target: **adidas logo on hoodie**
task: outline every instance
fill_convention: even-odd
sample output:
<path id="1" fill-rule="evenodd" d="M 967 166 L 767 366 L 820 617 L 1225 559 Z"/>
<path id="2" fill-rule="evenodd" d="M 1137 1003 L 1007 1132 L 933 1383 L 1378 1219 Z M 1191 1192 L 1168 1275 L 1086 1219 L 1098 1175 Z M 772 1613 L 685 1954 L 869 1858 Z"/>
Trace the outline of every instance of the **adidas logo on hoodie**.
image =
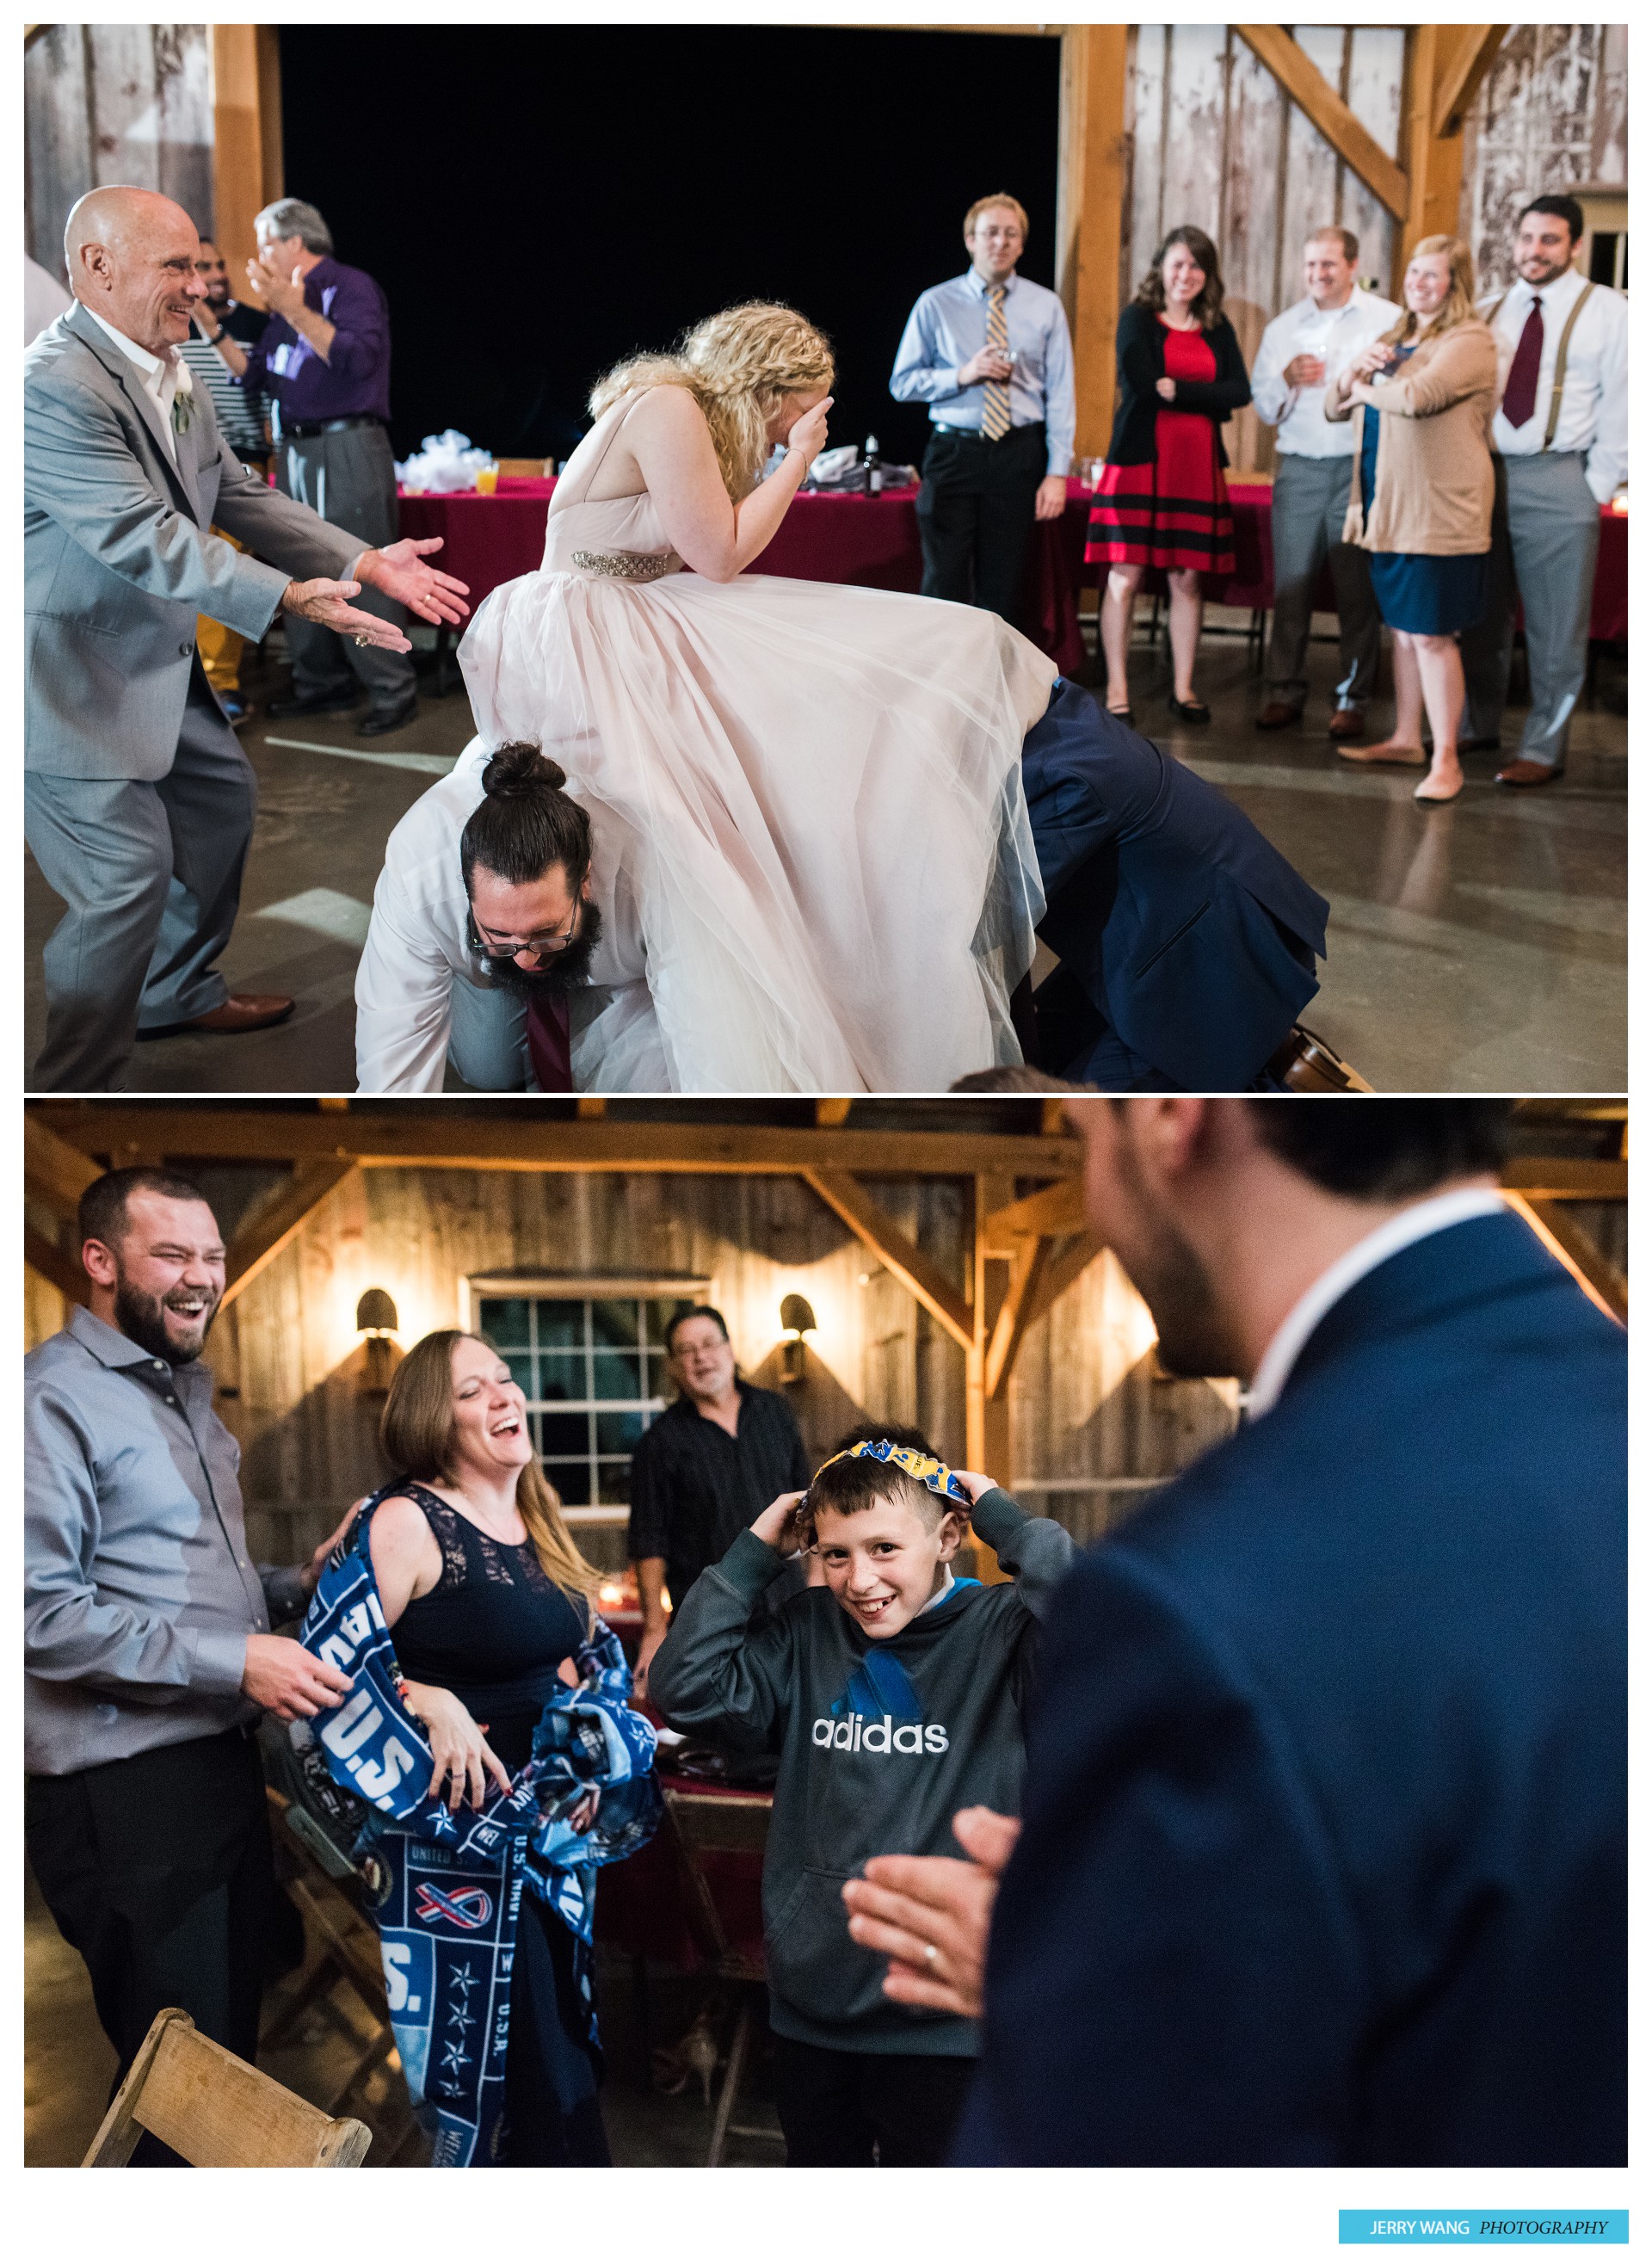
<path id="1" fill-rule="evenodd" d="M 822 1716 L 812 1722 L 812 1740 L 818 1746 L 854 1752 L 930 1754 L 944 1754 L 950 1744 L 945 1727 L 911 1721 L 896 1722 L 887 1712 L 876 1719 L 856 1714 L 840 1717 Z"/>

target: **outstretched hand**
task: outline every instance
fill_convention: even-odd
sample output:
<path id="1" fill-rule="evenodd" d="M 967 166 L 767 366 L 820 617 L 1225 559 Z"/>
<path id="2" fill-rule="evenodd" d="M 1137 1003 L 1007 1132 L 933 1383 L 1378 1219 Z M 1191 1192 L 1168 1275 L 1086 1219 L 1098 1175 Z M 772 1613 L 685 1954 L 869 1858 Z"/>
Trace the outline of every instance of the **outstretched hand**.
<path id="1" fill-rule="evenodd" d="M 289 582 L 281 597 L 281 609 L 379 648 L 405 653 L 412 649 L 409 640 L 394 624 L 353 607 L 348 600 L 360 593 L 360 581 L 312 580 Z"/>
<path id="2" fill-rule="evenodd" d="M 1020 1822 L 980 1806 L 956 1814 L 952 1828 L 968 1858 L 886 1856 L 868 1860 L 863 1878 L 850 1879 L 843 1887 L 850 1935 L 858 1944 L 890 1958 L 882 1990 L 896 2002 L 971 2018 L 981 2015 L 989 1929 L 1000 1878 L 1020 1833 Z"/>
<path id="3" fill-rule="evenodd" d="M 463 600 L 468 593 L 468 585 L 424 564 L 422 559 L 444 545 L 440 536 L 421 540 L 407 537 L 384 548 L 366 550 L 353 567 L 359 580 L 398 601 L 428 623 L 457 625 L 469 615 L 469 607 Z"/>

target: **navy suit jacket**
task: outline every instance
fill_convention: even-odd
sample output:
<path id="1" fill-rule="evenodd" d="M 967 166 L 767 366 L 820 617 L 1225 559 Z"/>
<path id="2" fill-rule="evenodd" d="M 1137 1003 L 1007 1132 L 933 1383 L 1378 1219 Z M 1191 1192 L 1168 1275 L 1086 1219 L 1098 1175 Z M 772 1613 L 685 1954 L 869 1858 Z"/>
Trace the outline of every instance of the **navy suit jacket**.
<path id="1" fill-rule="evenodd" d="M 1624 1338 L 1513 1215 L 1453 1225 L 1380 1264 L 1325 1315 L 1273 1411 L 1207 1455 L 1117 1535 L 1084 1555 L 1055 1597 L 1031 1707 L 1024 1832 L 1001 1887 L 990 1941 L 983 2051 L 954 2161 L 989 2165 L 1611 2166 L 1626 2160 L 1626 1360 Z"/>
<path id="2" fill-rule="evenodd" d="M 1039 931 L 1124 1043 L 1176 1086 L 1196 1090 L 1243 1090 L 1251 1085 L 1317 989 L 1313 958 L 1325 955 L 1328 905 L 1236 806 L 1068 680 L 1057 681 L 1048 712 L 1025 737 L 1022 773 L 1048 910 Z"/>

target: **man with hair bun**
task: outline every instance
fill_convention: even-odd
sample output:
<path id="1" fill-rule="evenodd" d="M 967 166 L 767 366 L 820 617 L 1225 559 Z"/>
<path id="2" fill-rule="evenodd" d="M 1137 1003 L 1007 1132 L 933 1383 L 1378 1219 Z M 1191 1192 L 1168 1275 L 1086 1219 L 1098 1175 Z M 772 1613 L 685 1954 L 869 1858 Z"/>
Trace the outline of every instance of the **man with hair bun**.
<path id="1" fill-rule="evenodd" d="M 1347 228 L 1315 228 L 1304 246 L 1302 273 L 1307 295 L 1266 325 L 1251 373 L 1251 403 L 1261 421 L 1275 428 L 1277 457 L 1272 497 L 1274 606 L 1267 661 L 1267 693 L 1255 726 L 1267 732 L 1298 721 L 1308 694 L 1307 657 L 1315 584 L 1328 559 L 1336 592 L 1341 650 L 1329 735 L 1335 740 L 1356 741 L 1365 734 L 1366 707 L 1377 686 L 1382 627 L 1365 550 L 1343 540 L 1353 440 L 1351 424 L 1329 422 L 1322 412 L 1325 389 L 1351 359 L 1398 319 L 1400 308 L 1358 284 L 1358 240 Z"/>

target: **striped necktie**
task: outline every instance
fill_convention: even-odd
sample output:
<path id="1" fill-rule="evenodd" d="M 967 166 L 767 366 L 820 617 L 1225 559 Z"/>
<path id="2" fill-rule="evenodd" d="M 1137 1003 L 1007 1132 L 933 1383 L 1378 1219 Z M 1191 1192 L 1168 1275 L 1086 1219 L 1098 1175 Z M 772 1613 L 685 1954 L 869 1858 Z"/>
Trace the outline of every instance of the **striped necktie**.
<path id="1" fill-rule="evenodd" d="M 992 442 L 1003 438 L 1010 430 L 1010 384 L 989 381 L 984 387 L 982 430 L 983 437 Z M 987 344 L 989 348 L 1008 357 L 1009 350 L 1007 319 L 1004 309 L 1005 287 L 995 285 L 988 292 L 989 310 L 987 328 Z"/>

